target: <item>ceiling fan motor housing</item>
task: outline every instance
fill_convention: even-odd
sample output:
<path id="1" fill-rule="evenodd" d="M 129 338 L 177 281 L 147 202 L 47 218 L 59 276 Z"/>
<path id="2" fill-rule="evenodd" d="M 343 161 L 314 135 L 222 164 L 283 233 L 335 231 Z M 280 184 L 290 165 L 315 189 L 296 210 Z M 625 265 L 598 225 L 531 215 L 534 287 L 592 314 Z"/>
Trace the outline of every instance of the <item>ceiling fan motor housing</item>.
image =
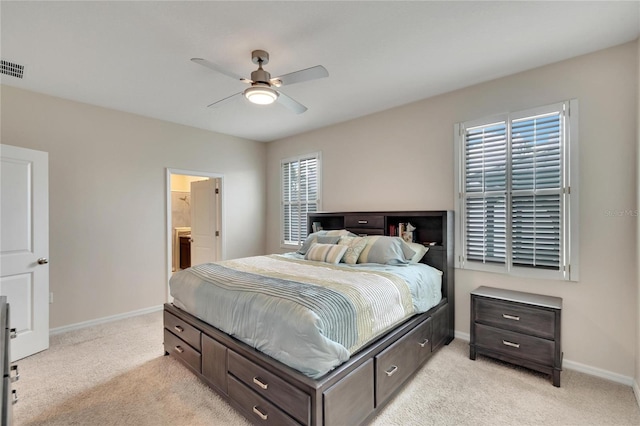
<path id="1" fill-rule="evenodd" d="M 259 83 L 265 84 L 271 87 L 270 78 L 271 80 L 270 73 L 265 70 L 261 67 L 269 62 L 269 55 L 267 51 L 261 50 L 254 50 L 252 53 L 252 62 L 258 65 L 259 68 L 251 73 L 251 79 L 254 83 L 252 85 Z"/>
<path id="2" fill-rule="evenodd" d="M 271 87 L 270 78 L 271 80 L 270 73 L 264 70 L 260 67 L 260 68 L 256 70 L 251 73 L 251 79 L 254 83 L 252 84 L 259 83 L 265 84 Z"/>

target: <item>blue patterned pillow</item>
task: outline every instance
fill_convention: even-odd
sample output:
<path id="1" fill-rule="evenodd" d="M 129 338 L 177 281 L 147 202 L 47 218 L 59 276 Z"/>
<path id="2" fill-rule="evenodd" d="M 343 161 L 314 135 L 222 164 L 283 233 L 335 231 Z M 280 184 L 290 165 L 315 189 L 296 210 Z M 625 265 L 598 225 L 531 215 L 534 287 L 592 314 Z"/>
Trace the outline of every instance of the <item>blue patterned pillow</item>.
<path id="1" fill-rule="evenodd" d="M 356 264 L 359 257 L 361 253 L 364 249 L 366 245 L 366 240 L 364 237 L 360 237 L 342 236 L 337 244 L 342 245 L 348 247 L 341 261 L 348 264 Z"/>

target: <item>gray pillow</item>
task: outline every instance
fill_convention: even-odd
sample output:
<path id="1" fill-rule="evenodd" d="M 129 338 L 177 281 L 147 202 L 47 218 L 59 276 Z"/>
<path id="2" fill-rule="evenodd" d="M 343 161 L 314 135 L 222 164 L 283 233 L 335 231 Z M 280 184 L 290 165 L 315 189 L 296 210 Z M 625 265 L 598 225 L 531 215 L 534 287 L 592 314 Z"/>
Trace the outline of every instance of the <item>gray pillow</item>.
<path id="1" fill-rule="evenodd" d="M 361 253 L 358 259 L 357 263 L 368 263 L 389 264 L 394 265 L 407 264 L 417 252 L 410 248 L 400 237 L 378 236 L 368 236 L 366 245 L 364 249 Z"/>
<path id="2" fill-rule="evenodd" d="M 344 229 L 342 230 L 324 230 L 309 234 L 300 248 L 297 252 L 298 254 L 305 255 L 311 246 L 312 244 L 320 242 L 318 240 L 319 237 L 339 237 L 343 235 L 355 235 Z M 334 242 L 327 242 L 331 244 L 336 244 L 338 240 Z"/>
<path id="3" fill-rule="evenodd" d="M 317 239 L 317 243 L 322 244 L 337 244 L 341 237 L 342 236 L 318 236 Z"/>

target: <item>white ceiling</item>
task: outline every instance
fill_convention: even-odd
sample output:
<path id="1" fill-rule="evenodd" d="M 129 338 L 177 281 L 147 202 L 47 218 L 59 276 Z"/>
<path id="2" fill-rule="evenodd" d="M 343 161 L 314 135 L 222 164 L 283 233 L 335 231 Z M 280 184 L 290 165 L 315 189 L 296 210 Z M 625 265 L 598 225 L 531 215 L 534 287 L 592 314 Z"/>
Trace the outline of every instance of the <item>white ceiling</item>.
<path id="1" fill-rule="evenodd" d="M 153 1 L 119 2 L 1 1 L 1 59 L 26 65 L 23 80 L 2 75 L 0 83 L 38 92 L 259 141 L 269 141 L 333 124 L 485 81 L 634 40 L 639 36 L 640 1 L 573 1 L 377 2 L 227 2 L 205 1 L 183 2 Z M 256 67 L 251 61 L 251 50 L 266 49 L 272 58 L 265 68 L 274 76 L 321 64 L 329 71 L 330 77 L 284 87 L 280 90 L 308 107 L 308 111 L 298 116 L 278 104 L 267 107 L 254 106 L 241 97 L 218 108 L 206 108 L 208 104 L 245 89 L 244 84 L 191 62 L 192 56 L 205 58 L 247 78 Z"/>

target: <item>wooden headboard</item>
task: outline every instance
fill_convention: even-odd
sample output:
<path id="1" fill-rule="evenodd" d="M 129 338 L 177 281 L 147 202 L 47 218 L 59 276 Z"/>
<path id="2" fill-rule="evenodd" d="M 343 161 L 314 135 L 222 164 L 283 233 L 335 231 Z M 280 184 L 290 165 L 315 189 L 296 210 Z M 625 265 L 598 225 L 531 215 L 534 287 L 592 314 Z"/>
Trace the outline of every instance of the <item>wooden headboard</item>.
<path id="1" fill-rule="evenodd" d="M 429 250 L 421 261 L 443 272 L 442 294 L 449 302 L 450 323 L 453 328 L 454 321 L 454 234 L 453 211 L 384 211 L 382 212 L 317 212 L 308 214 L 307 231 L 312 234 L 314 222 L 326 230 L 346 229 L 358 235 L 375 235 L 398 236 L 392 232 L 397 232 L 399 224 L 410 222 L 416 229 L 414 233 L 414 242 L 421 243 L 429 246 Z"/>

